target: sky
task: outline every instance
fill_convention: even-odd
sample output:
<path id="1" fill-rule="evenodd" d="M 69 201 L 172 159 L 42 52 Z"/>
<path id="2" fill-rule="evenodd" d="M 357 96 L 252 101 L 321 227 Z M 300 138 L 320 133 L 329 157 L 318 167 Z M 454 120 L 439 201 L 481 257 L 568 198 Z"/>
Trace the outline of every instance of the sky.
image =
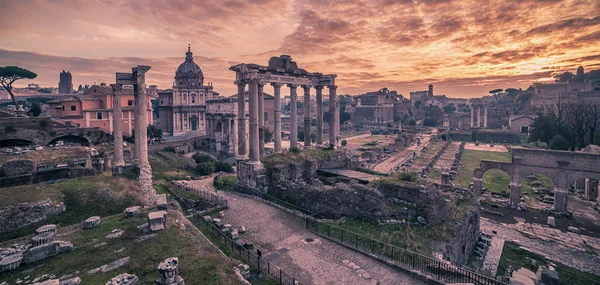
<path id="1" fill-rule="evenodd" d="M 147 84 L 156 84 L 161 89 L 171 88 L 177 66 L 184 61 L 187 47 L 190 43 L 195 62 L 202 68 L 206 82 L 212 82 L 215 90 L 223 95 L 236 94 L 235 74 L 227 68 L 238 63 L 267 64 L 270 57 L 288 53 L 306 71 L 337 74 L 338 94 L 359 94 L 387 87 L 408 97 L 410 91 L 427 90 L 427 84 L 434 84 L 435 94 L 445 94 L 450 97 L 479 97 L 496 88 L 526 88 L 534 81 L 548 79 L 558 72 L 575 70 L 580 64 L 587 70 L 600 69 L 600 0 L 475 0 L 471 1 L 437 0 L 192 0 L 0 0 L 1 11 L 0 24 L 0 66 L 16 65 L 38 73 L 37 79 L 18 81 L 17 87 L 33 82 L 46 86 L 58 86 L 60 70 L 72 72 L 74 86 L 103 82 L 114 83 L 116 72 L 126 72 L 136 65 L 149 65 L 153 68 L 147 73 Z"/>

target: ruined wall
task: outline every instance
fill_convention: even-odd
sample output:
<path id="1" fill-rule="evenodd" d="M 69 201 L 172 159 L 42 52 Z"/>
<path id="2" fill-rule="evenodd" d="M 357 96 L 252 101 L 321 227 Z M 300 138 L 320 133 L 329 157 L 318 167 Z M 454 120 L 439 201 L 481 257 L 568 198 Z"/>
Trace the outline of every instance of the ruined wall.
<path id="1" fill-rule="evenodd" d="M 444 253 L 444 258 L 448 260 L 453 264 L 458 265 L 466 265 L 470 255 L 474 249 L 480 234 L 480 215 L 477 206 L 472 206 L 467 212 L 463 219 L 459 220 L 456 224 L 453 231 L 453 236 L 446 245 L 446 249 Z"/>
<path id="2" fill-rule="evenodd" d="M 388 203 L 393 203 L 398 205 L 401 209 L 388 213 L 397 219 L 402 218 L 409 220 L 415 219 L 419 216 L 424 217 L 428 225 L 436 225 L 441 223 L 446 220 L 455 207 L 454 203 L 446 200 L 437 189 L 426 189 L 423 187 L 415 185 L 405 185 L 386 182 L 382 182 L 378 184 L 377 188 L 383 195 Z"/>
<path id="3" fill-rule="evenodd" d="M 0 166 L 0 187 L 10 187 L 60 179 L 68 179 L 80 177 L 97 175 L 98 171 L 93 168 L 73 167 L 51 168 L 46 168 L 38 170 L 37 163 L 30 160 L 13 160 L 5 163 L 4 165 Z"/>
<path id="4" fill-rule="evenodd" d="M 54 204 L 49 200 L 38 201 L 11 205 L 0 209 L 0 233 L 8 232 L 46 220 L 47 218 L 61 214 L 66 211 L 66 207 L 62 202 L 58 205 Z"/>

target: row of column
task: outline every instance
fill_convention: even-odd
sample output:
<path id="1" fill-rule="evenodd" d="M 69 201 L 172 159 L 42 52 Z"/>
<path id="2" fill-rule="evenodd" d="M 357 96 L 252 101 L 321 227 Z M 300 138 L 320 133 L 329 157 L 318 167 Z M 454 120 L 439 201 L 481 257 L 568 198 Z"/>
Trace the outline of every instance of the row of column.
<path id="1" fill-rule="evenodd" d="M 392 108 L 384 106 L 378 106 L 374 107 L 374 122 L 377 123 L 384 123 L 388 121 L 393 121 L 394 114 L 393 113 L 393 106 Z"/>
<path id="2" fill-rule="evenodd" d="M 486 107 L 483 108 L 484 114 L 483 119 L 483 126 L 482 123 L 482 108 L 480 107 L 479 107 L 475 109 L 472 105 L 471 108 L 471 127 L 480 127 L 487 128 L 488 126 L 488 108 Z M 475 123 L 475 112 L 477 112 L 477 120 Z"/>
<path id="3" fill-rule="evenodd" d="M 249 96 L 248 100 L 249 128 L 249 161 L 252 163 L 259 163 L 260 155 L 264 155 L 264 95 L 263 90 L 265 83 L 258 79 L 254 79 L 241 82 L 237 82 L 238 88 L 238 160 L 246 160 L 246 139 L 244 135 L 246 131 L 245 88 L 247 83 Z M 310 90 L 312 86 L 308 85 L 286 84 L 290 89 L 290 148 L 296 147 L 298 134 L 297 125 L 297 118 L 298 114 L 297 105 L 297 87 L 301 86 L 304 90 L 304 146 L 311 146 Z M 330 95 L 329 138 L 331 145 L 336 145 L 339 132 L 339 116 L 336 91 L 337 85 L 328 86 Z M 271 83 L 274 89 L 274 148 L 275 152 L 281 152 L 281 83 Z M 316 90 L 317 112 L 317 125 L 316 144 L 323 144 L 323 122 L 322 91 L 325 86 L 314 86 Z"/>

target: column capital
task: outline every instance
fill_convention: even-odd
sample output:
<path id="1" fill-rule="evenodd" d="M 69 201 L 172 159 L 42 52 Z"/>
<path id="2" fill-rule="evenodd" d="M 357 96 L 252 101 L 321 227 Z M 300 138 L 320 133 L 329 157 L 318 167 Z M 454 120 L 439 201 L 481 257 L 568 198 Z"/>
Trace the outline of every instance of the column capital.
<path id="1" fill-rule="evenodd" d="M 112 86 L 112 91 L 115 92 L 121 91 L 122 89 L 123 84 L 110 84 L 111 88 Z"/>
<path id="2" fill-rule="evenodd" d="M 246 83 L 247 84 L 246 80 L 240 80 L 236 81 L 233 83 L 239 87 L 245 87 Z"/>
<path id="3" fill-rule="evenodd" d="M 291 89 L 295 89 L 300 85 L 296 84 L 287 84 L 287 86 Z"/>
<path id="4" fill-rule="evenodd" d="M 318 85 L 313 87 L 317 90 L 323 90 L 324 88 L 324 86 Z"/>
<path id="5" fill-rule="evenodd" d="M 331 90 L 336 90 L 338 86 L 334 85 L 330 85 L 326 87 L 330 88 L 328 89 Z"/>
<path id="6" fill-rule="evenodd" d="M 275 88 L 279 88 L 283 85 L 281 83 L 273 82 L 269 84 L 271 84 L 271 86 L 273 86 Z"/>
<path id="7" fill-rule="evenodd" d="M 304 89 L 306 90 L 304 91 L 309 90 L 313 87 L 311 86 L 313 85 L 305 84 L 300 86 Z"/>

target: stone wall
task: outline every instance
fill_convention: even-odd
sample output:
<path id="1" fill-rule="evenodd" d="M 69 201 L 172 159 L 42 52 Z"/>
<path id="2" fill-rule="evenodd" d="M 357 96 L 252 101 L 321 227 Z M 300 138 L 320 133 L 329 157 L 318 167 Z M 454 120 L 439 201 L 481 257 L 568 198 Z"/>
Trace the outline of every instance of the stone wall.
<path id="1" fill-rule="evenodd" d="M 59 204 L 54 204 L 49 200 L 38 201 L 11 205 L 0 209 L 0 233 L 12 231 L 21 228 L 46 220 L 47 218 L 61 214 L 66 211 L 66 207 L 62 202 Z"/>
<path id="2" fill-rule="evenodd" d="M 37 163 L 30 160 L 13 160 L 5 163 L 4 165 L 0 166 L 0 188 L 37 183 L 60 179 L 68 179 L 80 177 L 98 175 L 98 170 L 91 168 L 86 168 L 73 165 L 68 167 L 52 168 L 46 168 L 38 170 Z"/>
<path id="3" fill-rule="evenodd" d="M 444 253 L 444 258 L 448 260 L 453 264 L 458 265 L 466 265 L 470 255 L 474 249 L 480 235 L 480 215 L 477 206 L 472 206 L 467 212 L 463 219 L 459 220 L 456 224 L 453 231 L 453 236 L 446 245 L 446 249 Z"/>

